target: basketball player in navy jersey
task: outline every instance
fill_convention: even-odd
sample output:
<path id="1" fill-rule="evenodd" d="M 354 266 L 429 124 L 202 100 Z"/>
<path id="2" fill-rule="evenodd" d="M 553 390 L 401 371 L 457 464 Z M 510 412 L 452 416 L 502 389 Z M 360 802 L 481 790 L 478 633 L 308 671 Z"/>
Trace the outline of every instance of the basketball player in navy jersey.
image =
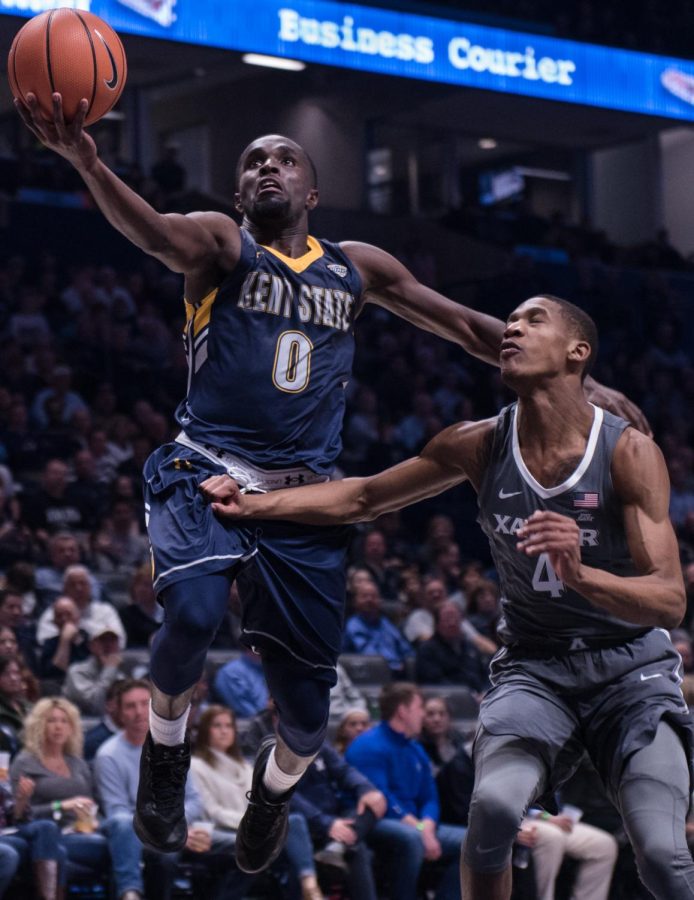
<path id="1" fill-rule="evenodd" d="M 145 497 L 156 590 L 165 610 L 165 620 L 153 643 L 150 669 L 153 685 L 150 732 L 143 749 L 135 828 L 144 842 L 160 850 L 178 850 L 187 839 L 182 796 L 190 757 L 185 732 L 191 693 L 201 674 L 207 649 L 225 612 L 231 582 L 237 577 L 243 602 L 243 640 L 261 653 L 265 676 L 279 713 L 278 736 L 261 747 L 256 763 L 250 803 L 237 835 L 236 854 L 240 868 L 252 873 L 267 867 L 283 845 L 291 791 L 322 745 L 327 726 L 330 688 L 341 643 L 347 532 L 340 526 L 311 528 L 269 522 L 254 526 L 219 522 L 198 490 L 200 484 L 220 475 L 230 489 L 268 491 L 326 480 L 339 452 L 345 387 L 351 375 L 354 321 L 365 302 L 374 302 L 491 362 L 497 362 L 503 323 L 454 303 L 422 285 L 392 256 L 368 244 L 320 242 L 308 234 L 308 214 L 319 202 L 315 170 L 306 152 L 289 138 L 271 134 L 251 142 L 238 160 L 236 205 L 243 218 L 242 227 L 218 212 L 160 215 L 104 165 L 83 126 L 87 100 L 71 124 L 63 121 L 60 95 L 55 94 L 53 122 L 42 119 L 33 95 L 16 109 L 37 138 L 74 165 L 109 222 L 136 245 L 185 277 L 188 393 L 175 414 L 182 429 L 175 442 L 156 450 L 145 466 Z"/>
<path id="2" fill-rule="evenodd" d="M 587 402 L 581 384 L 598 344 L 594 324 L 582 310 L 556 298 L 541 295 L 523 303 L 509 318 L 500 350 L 503 381 L 518 393 L 519 401 L 489 420 L 452 426 L 433 439 L 418 456 L 375 476 L 256 496 L 230 495 L 220 478 L 201 486 L 219 518 L 257 516 L 327 526 L 369 519 L 433 495 L 468 478 L 479 494 L 479 522 L 488 537 L 503 591 L 502 648 L 491 663 L 492 687 L 482 703 L 475 745 L 476 780 L 463 863 L 464 897 L 468 900 L 506 900 L 511 893 L 510 852 L 526 808 L 569 776 L 586 749 L 620 811 L 635 851 L 641 877 L 655 897 L 671 900 L 694 897 L 694 865 L 684 836 L 691 787 L 692 727 L 680 688 L 680 661 L 666 630 L 678 625 L 686 605 L 675 535 L 668 516 L 669 482 L 662 455 L 652 440 L 619 418 Z"/>

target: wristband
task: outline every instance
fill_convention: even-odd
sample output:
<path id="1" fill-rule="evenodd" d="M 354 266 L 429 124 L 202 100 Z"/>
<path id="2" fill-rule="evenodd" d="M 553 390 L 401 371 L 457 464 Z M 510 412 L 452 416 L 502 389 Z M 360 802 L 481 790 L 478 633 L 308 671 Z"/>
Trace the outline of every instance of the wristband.
<path id="1" fill-rule="evenodd" d="M 416 825 L 415 827 L 417 831 L 422 832 L 423 832 L 425 828 L 425 824 L 423 821 L 419 821 Z"/>
<path id="2" fill-rule="evenodd" d="M 541 812 L 539 818 L 543 820 L 547 820 L 551 818 L 552 817 L 550 813 L 546 810 Z"/>

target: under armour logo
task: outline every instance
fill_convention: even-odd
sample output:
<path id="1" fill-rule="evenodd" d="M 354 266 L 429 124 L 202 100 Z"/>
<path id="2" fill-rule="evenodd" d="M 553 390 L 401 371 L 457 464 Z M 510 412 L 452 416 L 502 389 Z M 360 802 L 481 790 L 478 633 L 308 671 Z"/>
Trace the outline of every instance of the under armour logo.
<path id="1" fill-rule="evenodd" d="M 295 475 L 287 475 L 285 478 L 284 483 L 287 487 L 299 485 L 303 485 L 305 482 L 305 476 L 302 474 Z"/>

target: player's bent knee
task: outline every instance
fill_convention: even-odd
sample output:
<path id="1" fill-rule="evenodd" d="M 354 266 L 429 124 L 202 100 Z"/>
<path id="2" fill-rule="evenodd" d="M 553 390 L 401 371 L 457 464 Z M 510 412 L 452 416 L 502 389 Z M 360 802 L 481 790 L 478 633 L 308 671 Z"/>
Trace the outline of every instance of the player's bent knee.
<path id="1" fill-rule="evenodd" d="M 481 782 L 473 795 L 470 807 L 470 821 L 475 823 L 468 832 L 463 849 L 463 860 L 472 871 L 491 874 L 503 871 L 510 861 L 513 844 L 522 819 L 522 811 L 505 797 L 490 783 Z"/>

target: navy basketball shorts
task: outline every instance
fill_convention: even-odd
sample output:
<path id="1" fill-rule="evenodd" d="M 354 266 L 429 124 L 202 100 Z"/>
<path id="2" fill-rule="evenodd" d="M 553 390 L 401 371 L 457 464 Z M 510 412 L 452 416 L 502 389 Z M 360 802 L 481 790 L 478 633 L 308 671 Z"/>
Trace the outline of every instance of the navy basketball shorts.
<path id="1" fill-rule="evenodd" d="M 226 470 L 181 444 L 168 444 L 153 452 L 144 467 L 144 490 L 148 532 L 151 546 L 154 588 L 158 595 L 170 584 L 202 575 L 234 569 L 242 603 L 242 640 L 251 647 L 289 654 L 295 661 L 324 672 L 324 677 L 334 684 L 336 660 L 341 650 L 345 599 L 345 561 L 352 527 L 320 527 L 281 522 L 239 522 L 218 520 L 198 489 L 199 483 Z M 190 602 L 196 602 L 193 589 Z"/>
<path id="2" fill-rule="evenodd" d="M 527 652 L 515 647 L 503 647 L 491 662 L 491 687 L 480 707 L 480 734 L 514 735 L 525 740 L 543 759 L 550 774 L 550 789 L 555 790 L 573 773 L 585 747 L 614 801 L 626 760 L 635 752 L 651 743 L 660 720 L 664 718 L 671 723 L 683 740 L 691 772 L 694 753 L 694 731 L 680 687 L 680 657 L 664 629 L 653 629 L 640 636 L 613 647 L 565 652 L 559 654 Z"/>

